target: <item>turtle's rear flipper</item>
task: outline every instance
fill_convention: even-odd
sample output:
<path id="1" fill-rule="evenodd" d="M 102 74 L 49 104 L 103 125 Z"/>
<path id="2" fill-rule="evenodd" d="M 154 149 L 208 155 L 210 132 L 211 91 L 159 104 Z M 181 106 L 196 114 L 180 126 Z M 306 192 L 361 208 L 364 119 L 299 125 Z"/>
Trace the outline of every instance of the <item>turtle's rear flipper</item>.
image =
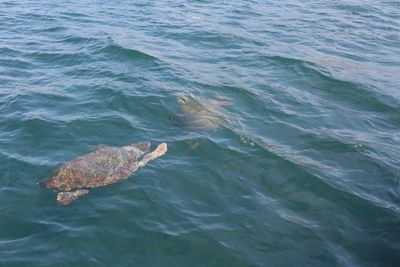
<path id="1" fill-rule="evenodd" d="M 84 189 L 79 189 L 79 190 L 67 192 L 62 192 L 58 193 L 57 197 L 57 201 L 58 205 L 63 206 L 69 205 L 72 202 L 80 197 L 89 193 L 89 191 Z"/>

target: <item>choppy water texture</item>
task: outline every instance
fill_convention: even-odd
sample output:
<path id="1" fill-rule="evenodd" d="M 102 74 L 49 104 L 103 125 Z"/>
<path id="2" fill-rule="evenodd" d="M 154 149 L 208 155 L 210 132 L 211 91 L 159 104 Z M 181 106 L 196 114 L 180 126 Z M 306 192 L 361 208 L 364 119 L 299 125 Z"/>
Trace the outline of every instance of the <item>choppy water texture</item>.
<path id="1" fill-rule="evenodd" d="M 400 5 L 398 1 L 230 1 L 50 1 L 0 1 L 0 266 L 356 266 L 398 266 L 400 257 Z M 39 187 L 35 184 L 65 162 L 93 150 L 93 145 L 102 144 L 119 146 L 143 140 L 169 143 L 169 152 L 121 183 L 96 189 L 67 208 L 57 207 L 54 192 Z M 182 115 L 175 96 L 181 92 L 204 99 L 217 98 L 230 99 L 235 104 L 223 107 L 227 121 L 215 129 L 191 129 L 172 122 L 171 117 Z"/>

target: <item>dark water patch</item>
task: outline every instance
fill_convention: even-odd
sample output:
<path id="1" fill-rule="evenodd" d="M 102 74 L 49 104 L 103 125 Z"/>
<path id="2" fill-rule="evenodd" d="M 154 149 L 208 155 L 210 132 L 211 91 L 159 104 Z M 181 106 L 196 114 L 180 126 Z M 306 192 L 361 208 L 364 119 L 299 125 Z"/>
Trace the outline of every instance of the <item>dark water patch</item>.
<path id="1" fill-rule="evenodd" d="M 80 17 L 87 18 L 91 16 L 89 15 L 84 13 L 78 12 L 80 13 L 76 12 L 68 11 L 64 11 L 59 13 L 62 15 L 68 16 L 73 18 Z"/>
<path id="2" fill-rule="evenodd" d="M 55 26 L 44 26 L 36 28 L 36 29 L 32 31 L 37 34 L 40 33 L 54 33 L 63 32 L 69 29 L 63 26 L 59 26 L 53 25 Z"/>
<path id="3" fill-rule="evenodd" d="M 268 55 L 270 56 L 266 56 L 266 57 L 267 60 L 271 60 L 280 63 L 284 63 L 285 65 L 290 66 L 297 65 L 295 66 L 301 65 L 306 62 L 300 59 L 290 57 L 275 55 Z"/>

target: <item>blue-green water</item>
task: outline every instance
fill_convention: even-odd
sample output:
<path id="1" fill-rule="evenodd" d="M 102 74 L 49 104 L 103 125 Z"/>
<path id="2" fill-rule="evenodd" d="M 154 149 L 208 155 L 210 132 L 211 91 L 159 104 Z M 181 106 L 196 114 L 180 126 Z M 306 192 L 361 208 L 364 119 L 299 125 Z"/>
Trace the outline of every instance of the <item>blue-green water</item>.
<path id="1" fill-rule="evenodd" d="M 400 266 L 400 5 L 398 1 L 245 1 L 180 1 L 16 1 L 0 1 L 0 266 L 356 266 Z M 68 207 L 57 207 L 54 192 L 35 185 L 67 161 L 92 150 L 95 144 L 122 145 L 144 140 L 169 143 L 169 152 L 140 170 L 127 180 L 110 186 L 95 189 Z M 235 104 L 224 107 L 229 122 L 216 129 L 189 129 L 173 123 L 170 118 L 181 113 L 175 96 L 182 92 L 206 99 L 218 97 L 232 100 Z"/>

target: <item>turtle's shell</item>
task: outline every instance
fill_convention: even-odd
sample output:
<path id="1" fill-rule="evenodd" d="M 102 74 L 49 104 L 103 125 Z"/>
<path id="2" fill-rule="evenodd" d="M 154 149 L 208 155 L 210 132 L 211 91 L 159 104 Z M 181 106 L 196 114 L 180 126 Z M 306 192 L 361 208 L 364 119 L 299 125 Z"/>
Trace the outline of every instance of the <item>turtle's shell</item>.
<path id="1" fill-rule="evenodd" d="M 67 191 L 84 188 L 93 188 L 113 183 L 126 178 L 137 169 L 137 162 L 144 153 L 148 150 L 147 147 L 142 144 L 140 146 L 136 145 L 132 145 L 123 147 L 117 147 L 103 146 L 95 151 L 79 157 L 66 163 L 62 166 L 49 178 L 43 182 L 44 186 L 63 191 Z"/>
<path id="2" fill-rule="evenodd" d="M 193 97 L 189 95 L 183 94 L 177 94 L 177 102 L 180 106 L 181 110 L 183 114 L 174 116 L 171 117 L 172 121 L 177 125 L 189 128 L 206 128 L 213 129 L 217 128 L 222 124 L 228 122 L 225 115 L 220 107 L 223 106 L 232 104 L 232 102 L 226 99 L 204 99 L 197 97 Z"/>

